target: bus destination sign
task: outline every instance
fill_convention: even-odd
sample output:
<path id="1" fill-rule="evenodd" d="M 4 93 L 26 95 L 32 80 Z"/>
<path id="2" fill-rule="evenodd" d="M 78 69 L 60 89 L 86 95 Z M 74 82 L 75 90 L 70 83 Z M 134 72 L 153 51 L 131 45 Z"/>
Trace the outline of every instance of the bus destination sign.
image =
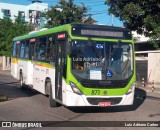
<path id="1" fill-rule="evenodd" d="M 103 38 L 118 39 L 124 39 L 128 40 L 132 39 L 132 37 L 131 33 L 129 29 L 117 27 L 107 26 L 102 26 L 92 25 L 88 26 L 84 25 L 79 26 L 73 25 L 72 30 L 72 35 L 75 36 L 93 37 L 97 38 L 99 37 Z"/>
<path id="2" fill-rule="evenodd" d="M 102 36 L 106 37 L 104 36 L 109 37 L 118 37 L 123 38 L 123 32 L 113 31 L 109 31 L 97 30 L 93 30 L 81 29 L 81 35 L 85 35 L 98 36 Z"/>
<path id="3" fill-rule="evenodd" d="M 66 35 L 64 34 L 58 34 L 58 39 L 62 39 L 65 38 Z"/>

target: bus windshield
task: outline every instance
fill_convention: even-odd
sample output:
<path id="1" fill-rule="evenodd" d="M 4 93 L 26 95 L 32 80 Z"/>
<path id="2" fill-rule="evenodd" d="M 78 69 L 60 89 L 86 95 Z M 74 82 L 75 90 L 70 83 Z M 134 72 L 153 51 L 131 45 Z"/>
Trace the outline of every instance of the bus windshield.
<path id="1" fill-rule="evenodd" d="M 124 80 L 128 78 L 133 75 L 133 48 L 131 43 L 121 42 L 122 41 L 116 42 L 112 42 L 104 41 L 106 42 L 98 41 L 93 41 L 73 40 L 75 41 L 71 41 L 72 47 L 71 57 L 72 65 L 72 72 L 75 76 L 83 79 L 92 80 Z"/>

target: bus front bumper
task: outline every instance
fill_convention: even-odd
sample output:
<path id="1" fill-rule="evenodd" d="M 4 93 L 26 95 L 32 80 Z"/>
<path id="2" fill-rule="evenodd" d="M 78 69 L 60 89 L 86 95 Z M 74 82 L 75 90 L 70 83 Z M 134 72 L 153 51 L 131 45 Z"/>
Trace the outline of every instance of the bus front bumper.
<path id="1" fill-rule="evenodd" d="M 64 95 L 65 95 L 63 99 L 63 104 L 65 104 L 67 106 L 105 106 L 103 107 L 108 106 L 115 106 L 128 105 L 132 105 L 134 100 L 134 91 L 128 94 L 125 94 L 121 96 L 91 96 L 79 95 L 73 92 L 69 91 L 65 91 Z"/>

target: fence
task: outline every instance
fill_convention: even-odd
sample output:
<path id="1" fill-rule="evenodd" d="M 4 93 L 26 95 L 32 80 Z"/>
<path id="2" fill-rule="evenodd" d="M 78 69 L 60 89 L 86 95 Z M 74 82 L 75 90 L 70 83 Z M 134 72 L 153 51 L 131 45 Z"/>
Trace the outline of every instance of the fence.
<path id="1" fill-rule="evenodd" d="M 0 70 L 10 70 L 11 68 L 11 58 L 9 57 L 1 56 L 0 59 Z"/>

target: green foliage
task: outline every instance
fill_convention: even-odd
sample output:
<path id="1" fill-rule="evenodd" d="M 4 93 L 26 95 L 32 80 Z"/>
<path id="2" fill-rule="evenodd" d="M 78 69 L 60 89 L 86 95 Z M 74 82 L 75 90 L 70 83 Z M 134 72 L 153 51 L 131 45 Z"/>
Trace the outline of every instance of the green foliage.
<path id="1" fill-rule="evenodd" d="M 13 24 L 11 20 L 7 18 L 3 18 L 5 19 L 0 19 L 0 29 L 1 27 L 0 32 L 0 55 L 6 55 L 8 56 L 11 51 L 11 50 L 8 49 L 11 48 L 11 44 L 10 40 L 12 36 L 13 35 L 14 35 L 13 31 L 10 29 L 13 28 Z"/>
<path id="2" fill-rule="evenodd" d="M 95 21 L 91 16 L 93 15 L 90 14 L 88 18 L 84 20 L 84 23 L 87 24 L 92 24 L 98 21 Z"/>
<path id="3" fill-rule="evenodd" d="M 87 9 L 88 11 L 87 7 L 83 6 L 85 5 L 83 3 L 82 6 L 77 6 L 79 5 L 74 4 L 74 0 L 70 0 L 66 1 L 64 0 L 60 0 L 58 5 L 50 7 L 52 8 L 50 9 L 46 12 L 46 19 L 48 20 L 47 27 L 52 27 L 65 24 L 74 23 L 88 23 L 92 24 L 96 21 L 90 17 L 92 16 L 86 17 L 88 16 L 87 13 Z"/>
<path id="4" fill-rule="evenodd" d="M 22 21 L 20 17 L 17 17 L 15 21 L 16 22 L 12 22 L 9 18 L 0 19 L 0 56 L 4 55 L 5 56 L 11 56 L 12 43 L 12 39 L 17 36 L 22 35 L 29 32 L 31 28 L 30 29 L 30 25 L 29 25 L 23 21 Z"/>
<path id="5" fill-rule="evenodd" d="M 106 4 L 110 6 L 109 11 L 109 13 L 111 13 L 115 15 L 116 17 L 120 17 L 120 20 L 122 20 L 127 28 L 129 28 L 134 31 L 137 31 L 137 33 L 142 34 L 142 33 L 146 36 L 150 37 L 153 39 L 160 39 L 160 1 L 156 0 L 106 0 L 105 4 Z"/>

